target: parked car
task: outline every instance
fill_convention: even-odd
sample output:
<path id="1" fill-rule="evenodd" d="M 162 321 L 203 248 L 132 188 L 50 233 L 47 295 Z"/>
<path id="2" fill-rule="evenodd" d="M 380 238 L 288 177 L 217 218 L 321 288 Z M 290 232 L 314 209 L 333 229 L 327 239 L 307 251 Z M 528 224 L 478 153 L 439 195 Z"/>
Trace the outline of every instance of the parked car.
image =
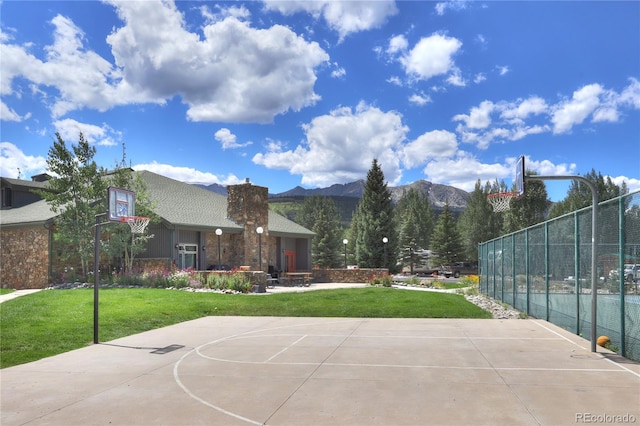
<path id="1" fill-rule="evenodd" d="M 624 264 L 624 272 L 623 276 L 625 281 L 631 282 L 632 281 L 636 281 L 640 279 L 640 264 Z M 611 270 L 608 277 L 612 280 L 618 280 L 619 276 L 618 270 Z"/>
<path id="2" fill-rule="evenodd" d="M 475 262 L 456 262 L 452 265 L 442 265 L 439 271 L 439 275 L 443 275 L 448 278 L 452 276 L 455 278 L 459 278 L 462 275 L 476 275 L 478 272 L 478 264 Z"/>

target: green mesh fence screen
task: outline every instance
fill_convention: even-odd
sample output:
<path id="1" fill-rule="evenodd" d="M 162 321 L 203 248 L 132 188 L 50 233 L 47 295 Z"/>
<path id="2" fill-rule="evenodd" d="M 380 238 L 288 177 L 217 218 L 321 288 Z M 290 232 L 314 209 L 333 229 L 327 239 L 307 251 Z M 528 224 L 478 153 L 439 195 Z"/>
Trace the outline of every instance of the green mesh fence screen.
<path id="1" fill-rule="evenodd" d="M 479 245 L 479 271 L 481 292 L 502 301 L 531 316 L 546 320 L 591 340 L 592 266 L 592 210 L 590 207 Z M 640 191 L 602 203 L 598 205 L 597 255 L 597 301 L 596 336 L 605 335 L 611 339 L 611 348 L 630 359 L 640 360 Z"/>

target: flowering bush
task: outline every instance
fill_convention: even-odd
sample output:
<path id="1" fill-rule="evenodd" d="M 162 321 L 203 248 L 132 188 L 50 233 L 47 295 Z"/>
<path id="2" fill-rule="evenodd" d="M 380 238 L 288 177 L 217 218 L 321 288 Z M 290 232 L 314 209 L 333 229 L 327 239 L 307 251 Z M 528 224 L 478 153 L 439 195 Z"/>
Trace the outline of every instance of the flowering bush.
<path id="1" fill-rule="evenodd" d="M 112 283 L 118 285 L 135 286 L 157 288 L 174 288 L 178 289 L 189 288 L 205 288 L 215 290 L 231 290 L 246 293 L 251 289 L 252 285 L 251 281 L 244 274 L 237 272 L 229 273 L 199 272 L 192 269 L 180 270 L 173 268 L 169 270 L 162 268 L 151 268 L 142 272 L 138 271 L 134 271 L 124 274 L 114 274 L 112 277 Z"/>
<path id="2" fill-rule="evenodd" d="M 470 275 L 461 278 L 459 282 L 463 286 L 467 287 L 464 293 L 470 295 L 475 295 L 479 294 L 479 275 Z"/>

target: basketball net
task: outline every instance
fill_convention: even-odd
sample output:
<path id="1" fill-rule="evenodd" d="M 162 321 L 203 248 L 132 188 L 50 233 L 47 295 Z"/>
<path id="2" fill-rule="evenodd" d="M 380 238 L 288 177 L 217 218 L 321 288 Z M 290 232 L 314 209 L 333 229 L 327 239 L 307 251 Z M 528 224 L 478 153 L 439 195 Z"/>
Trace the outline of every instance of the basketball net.
<path id="1" fill-rule="evenodd" d="M 498 193 L 492 193 L 487 195 L 488 202 L 492 205 L 494 212 L 503 212 L 509 210 L 510 206 L 510 201 L 518 195 L 514 192 L 500 192 Z"/>
<path id="2" fill-rule="evenodd" d="M 134 216 L 121 216 L 120 219 L 121 222 L 125 222 L 129 224 L 132 233 L 140 234 L 144 232 L 146 228 L 150 221 L 150 218 L 146 217 Z"/>

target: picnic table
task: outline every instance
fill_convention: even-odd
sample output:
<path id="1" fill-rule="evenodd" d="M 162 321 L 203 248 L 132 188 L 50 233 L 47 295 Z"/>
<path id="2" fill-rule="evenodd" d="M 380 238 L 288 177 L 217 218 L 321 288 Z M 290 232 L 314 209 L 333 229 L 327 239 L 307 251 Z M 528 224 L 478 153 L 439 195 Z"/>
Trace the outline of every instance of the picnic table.
<path id="1" fill-rule="evenodd" d="M 285 272 L 282 277 L 284 285 L 300 285 L 309 286 L 311 282 L 312 276 L 312 272 Z"/>

